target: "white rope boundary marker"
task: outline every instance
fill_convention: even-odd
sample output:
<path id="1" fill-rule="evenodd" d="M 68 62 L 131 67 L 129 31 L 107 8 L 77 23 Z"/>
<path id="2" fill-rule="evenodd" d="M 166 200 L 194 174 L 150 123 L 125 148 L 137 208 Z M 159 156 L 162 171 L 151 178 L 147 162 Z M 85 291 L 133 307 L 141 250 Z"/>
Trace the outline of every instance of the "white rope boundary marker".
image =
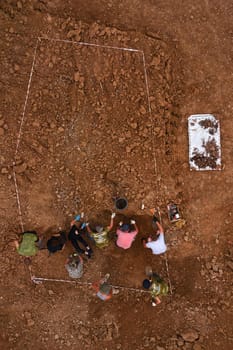
<path id="1" fill-rule="evenodd" d="M 32 282 L 33 282 L 36 284 L 44 282 L 55 282 L 68 283 L 82 285 L 86 285 L 90 286 L 94 283 L 90 282 L 73 281 L 71 280 L 59 279 L 45 278 L 33 276 L 31 278 Z M 110 286 L 114 289 L 120 289 L 125 290 L 134 291 L 142 293 L 151 293 L 150 291 L 146 290 L 141 290 L 143 289 L 129 287 L 116 285 L 111 285 L 110 283 Z"/>
<path id="2" fill-rule="evenodd" d="M 152 114 L 149 90 L 148 78 L 147 74 L 145 56 L 144 51 L 136 49 L 98 44 L 61 39 L 48 38 L 42 37 L 38 37 L 36 42 L 30 74 L 26 94 L 19 130 L 17 138 L 15 154 L 13 164 L 13 176 L 15 188 L 20 224 L 22 232 L 24 232 L 24 226 L 22 216 L 22 212 L 19 191 L 18 187 L 16 174 L 14 168 L 16 164 L 16 157 L 18 153 L 20 143 L 22 135 L 23 126 L 25 119 L 26 109 L 30 92 L 31 85 L 35 64 L 38 46 L 40 41 L 44 40 L 56 42 L 60 42 L 86 46 L 103 48 L 113 50 L 118 50 L 132 52 L 141 53 L 142 57 L 146 90 L 148 105 L 148 110 L 153 123 Z M 158 174 L 157 171 L 157 161 L 155 152 L 154 137 L 155 139 L 154 129 L 152 129 L 153 141 L 153 148 L 154 168 L 156 179 Z M 172 289 L 169 274 L 168 263 L 166 253 L 165 258 L 166 266 L 169 282 L 170 290 L 171 295 L 172 293 Z M 113 287 L 144 292 L 149 292 L 145 291 L 127 287 L 113 286 Z M 60 281 L 74 283 L 78 283 L 73 281 L 63 280 L 53 280 L 56 281 Z M 48 281 L 51 279 L 41 278 L 36 278 L 34 279 Z"/>
<path id="3" fill-rule="evenodd" d="M 172 296 L 173 294 L 172 286 L 170 278 L 169 268 L 167 255 L 166 251 L 164 255 L 165 257 L 165 264 L 167 272 L 167 276 L 169 284 L 170 295 Z M 162 226 L 162 219 L 160 209 L 161 208 L 157 207 L 157 212 L 158 210 L 159 218 Z"/>
<path id="4" fill-rule="evenodd" d="M 21 229 L 22 232 L 24 232 L 24 226 L 22 216 L 21 204 L 20 199 L 19 191 L 17 181 L 16 173 L 14 169 L 16 165 L 16 159 L 18 152 L 20 142 L 22 133 L 22 129 L 25 117 L 26 109 L 30 91 L 31 84 L 34 68 L 36 57 L 39 40 L 39 37 L 36 42 L 36 46 L 35 46 L 32 64 L 30 73 L 29 78 L 24 105 L 18 134 L 17 139 L 15 152 L 14 159 L 12 166 L 13 176 L 15 188 L 17 205 L 18 207 L 18 211 Z"/>

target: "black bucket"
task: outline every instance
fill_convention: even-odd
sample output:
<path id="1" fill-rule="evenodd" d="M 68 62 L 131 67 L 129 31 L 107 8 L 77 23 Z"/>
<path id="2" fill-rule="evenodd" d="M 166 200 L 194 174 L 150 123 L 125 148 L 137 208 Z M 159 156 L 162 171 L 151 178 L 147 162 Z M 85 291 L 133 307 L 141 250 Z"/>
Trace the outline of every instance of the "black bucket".
<path id="1" fill-rule="evenodd" d="M 117 210 L 123 210 L 127 208 L 128 206 L 128 200 L 127 202 L 126 198 L 117 198 L 115 201 L 115 206 Z"/>

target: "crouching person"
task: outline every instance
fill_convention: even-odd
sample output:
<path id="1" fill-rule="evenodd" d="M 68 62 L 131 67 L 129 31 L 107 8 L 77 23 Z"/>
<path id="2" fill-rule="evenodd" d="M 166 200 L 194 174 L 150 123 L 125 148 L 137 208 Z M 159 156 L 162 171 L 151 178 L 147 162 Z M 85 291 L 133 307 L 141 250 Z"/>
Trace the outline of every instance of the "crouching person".
<path id="1" fill-rule="evenodd" d="M 150 235 L 146 240 L 146 238 L 142 238 L 142 243 L 144 247 L 144 248 L 148 248 L 151 249 L 153 254 L 157 255 L 162 254 L 166 252 L 167 248 L 164 237 L 164 230 L 162 226 L 156 217 L 154 216 L 153 218 L 152 225 L 156 230 L 156 238 L 153 239 Z"/>
<path id="2" fill-rule="evenodd" d="M 113 294 L 113 290 L 112 286 L 108 283 L 108 280 L 110 276 L 110 274 L 106 274 L 101 280 L 96 282 L 92 284 L 92 288 L 95 290 L 97 297 L 104 301 L 111 299 Z"/>
<path id="3" fill-rule="evenodd" d="M 27 258 L 29 258 L 35 255 L 36 255 L 37 252 L 39 248 L 38 247 L 39 239 L 38 235 L 36 231 L 27 231 L 22 233 L 22 239 L 20 240 L 16 240 L 15 239 L 14 244 L 18 253 L 23 256 Z"/>
<path id="4" fill-rule="evenodd" d="M 131 219 L 130 224 L 123 224 L 123 222 L 121 222 L 120 221 L 119 226 L 116 232 L 117 238 L 116 245 L 121 248 L 125 249 L 129 249 L 131 246 L 137 235 L 139 231 L 135 221 L 136 220 L 132 220 Z"/>
<path id="5" fill-rule="evenodd" d="M 88 258 L 91 258 L 93 252 L 91 248 L 88 244 L 84 239 L 82 235 L 83 233 L 83 223 L 80 221 L 79 220 L 80 216 L 77 216 L 71 223 L 71 228 L 68 235 L 68 238 L 75 249 L 76 249 L 77 253 L 82 254 L 84 253 Z M 81 244 L 83 248 L 82 248 L 78 245 Z M 84 247 L 85 249 L 85 250 L 83 249 Z"/>
<path id="6" fill-rule="evenodd" d="M 66 262 L 65 267 L 68 273 L 70 278 L 76 279 L 81 278 L 83 274 L 83 260 L 81 256 L 77 253 L 75 252 L 69 256 Z"/>
<path id="7" fill-rule="evenodd" d="M 86 226 L 88 233 L 90 236 L 95 242 L 96 247 L 101 248 L 107 247 L 108 246 L 110 241 L 109 234 L 110 231 L 113 227 L 114 219 L 116 214 L 112 212 L 111 216 L 110 225 L 106 227 L 105 227 L 98 225 L 96 226 L 95 231 L 95 232 L 90 228 L 89 223 L 86 223 Z"/>
<path id="8" fill-rule="evenodd" d="M 161 303 L 160 296 L 166 296 L 168 293 L 168 286 L 161 278 L 158 274 L 154 273 L 152 273 L 149 277 L 148 275 L 149 278 L 144 280 L 143 283 L 143 287 L 146 289 L 150 290 L 151 294 L 151 298 L 152 306 L 155 306 Z"/>
<path id="9" fill-rule="evenodd" d="M 66 240 L 66 235 L 65 231 L 61 231 L 58 233 L 53 235 L 47 242 L 47 248 L 49 252 L 49 254 L 52 254 L 56 252 L 64 249 L 65 245 L 67 238 Z"/>

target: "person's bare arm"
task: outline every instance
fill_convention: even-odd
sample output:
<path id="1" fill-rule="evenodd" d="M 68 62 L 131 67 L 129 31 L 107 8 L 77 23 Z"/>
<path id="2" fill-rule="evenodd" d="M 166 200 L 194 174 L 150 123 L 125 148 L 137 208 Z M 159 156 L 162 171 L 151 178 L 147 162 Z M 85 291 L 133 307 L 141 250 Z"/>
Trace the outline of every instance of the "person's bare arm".
<path id="1" fill-rule="evenodd" d="M 77 221 L 73 220 L 72 220 L 70 224 L 70 228 L 71 227 L 76 224 L 74 223 Z"/>
<path id="2" fill-rule="evenodd" d="M 15 240 L 14 242 L 13 242 L 16 249 L 20 248 L 19 247 L 19 242 Z"/>
<path id="3" fill-rule="evenodd" d="M 114 219 L 116 214 L 114 213 L 113 212 L 111 216 L 110 225 L 108 227 L 109 232 L 113 227 L 114 221 Z"/>
<path id="4" fill-rule="evenodd" d="M 86 228 L 89 234 L 90 233 L 91 235 L 92 232 L 89 226 L 89 223 L 86 223 Z"/>
<path id="5" fill-rule="evenodd" d="M 158 228 L 160 233 L 163 233 L 164 231 L 162 225 L 158 222 L 160 221 L 156 221 L 156 224 Z"/>
<path id="6" fill-rule="evenodd" d="M 130 223 L 134 226 L 136 233 L 137 235 L 139 231 L 137 224 L 136 226 L 136 224 L 135 220 L 131 220 Z"/>

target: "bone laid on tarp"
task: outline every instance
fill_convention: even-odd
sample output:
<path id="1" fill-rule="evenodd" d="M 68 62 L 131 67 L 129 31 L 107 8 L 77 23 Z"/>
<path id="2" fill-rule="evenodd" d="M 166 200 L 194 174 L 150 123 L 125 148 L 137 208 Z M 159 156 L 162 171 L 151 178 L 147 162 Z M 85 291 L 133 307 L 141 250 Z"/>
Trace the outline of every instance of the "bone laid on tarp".
<path id="1" fill-rule="evenodd" d="M 190 170 L 204 171 L 209 170 L 221 170 L 221 154 L 220 131 L 220 125 L 219 121 L 213 115 L 209 114 L 198 114 L 196 115 L 191 115 L 188 119 L 189 150 L 189 158 Z"/>

